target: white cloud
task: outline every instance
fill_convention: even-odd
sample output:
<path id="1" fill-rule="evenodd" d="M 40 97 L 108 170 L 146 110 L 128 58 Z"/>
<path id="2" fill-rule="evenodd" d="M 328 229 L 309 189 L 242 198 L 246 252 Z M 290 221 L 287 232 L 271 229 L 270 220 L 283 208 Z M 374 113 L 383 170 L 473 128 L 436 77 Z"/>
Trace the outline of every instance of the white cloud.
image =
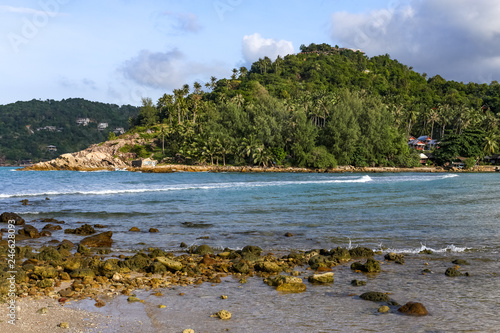
<path id="1" fill-rule="evenodd" d="M 138 55 L 130 60 L 126 61 L 122 69 L 125 77 L 139 84 L 155 88 L 169 88 L 177 85 L 182 81 L 181 74 L 182 60 L 184 59 L 184 55 L 176 49 L 168 52 L 153 52 L 146 50 L 140 51 Z"/>
<path id="2" fill-rule="evenodd" d="M 283 56 L 289 54 L 294 53 L 294 48 L 292 42 L 284 40 L 268 39 L 262 38 L 260 34 L 255 33 L 252 35 L 248 35 L 243 37 L 243 46 L 242 50 L 245 61 L 251 63 L 256 61 L 260 58 L 264 58 L 266 56 L 275 61 L 278 55 Z"/>
<path id="3" fill-rule="evenodd" d="M 209 65 L 192 61 L 187 58 L 183 53 L 176 49 L 165 52 L 153 52 L 146 50 L 140 51 L 138 55 L 126 61 L 120 70 L 127 79 L 140 86 L 150 88 L 166 90 L 170 90 L 181 87 L 185 83 L 191 84 L 194 80 L 203 81 L 208 81 L 208 78 L 213 75 L 219 75 L 223 72 L 227 71 L 226 67 L 214 61 Z"/>
<path id="4" fill-rule="evenodd" d="M 500 17 L 500 3 L 487 0 L 410 0 L 407 4 L 358 14 L 352 14 L 345 12 L 337 12 L 332 15 L 332 38 L 343 46 L 359 48 L 371 56 L 387 53 L 401 62 L 414 67 L 417 71 L 426 72 L 432 75 L 440 74 L 447 79 L 462 81 L 487 82 L 500 79 L 500 67 L 497 60 L 500 53 L 500 21 L 496 18 Z"/>

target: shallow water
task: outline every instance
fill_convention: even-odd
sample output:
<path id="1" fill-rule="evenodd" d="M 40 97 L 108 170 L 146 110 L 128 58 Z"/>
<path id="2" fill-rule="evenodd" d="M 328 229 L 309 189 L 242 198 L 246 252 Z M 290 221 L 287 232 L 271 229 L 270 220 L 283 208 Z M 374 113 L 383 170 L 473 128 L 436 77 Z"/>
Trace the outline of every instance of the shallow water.
<path id="1" fill-rule="evenodd" d="M 378 174 L 289 174 L 201 173 L 147 174 L 123 172 L 21 172 L 8 168 L 0 168 L 0 211 L 16 211 L 39 230 L 44 224 L 39 219 L 52 217 L 66 222 L 64 228 L 75 228 L 85 223 L 106 225 L 113 233 L 115 251 L 130 251 L 152 246 L 179 251 L 181 242 L 193 245 L 205 243 L 219 249 L 258 245 L 266 251 L 279 252 L 295 249 L 303 249 L 365 246 L 377 250 L 401 252 L 407 255 L 407 265 L 384 265 L 382 273 L 375 278 L 360 276 L 347 268 L 335 267 L 335 284 L 331 286 L 311 286 L 302 294 L 280 295 L 257 278 L 252 278 L 242 287 L 233 279 L 216 286 L 205 285 L 166 292 L 163 299 L 143 293 L 147 305 L 137 304 L 132 307 L 142 307 L 143 328 L 173 327 L 175 332 L 190 327 L 197 332 L 217 332 L 229 327 L 231 332 L 323 332 L 408 331 L 409 326 L 413 332 L 494 332 L 500 325 L 500 266 L 499 262 L 500 238 L 500 174 L 420 174 L 416 173 Z M 377 314 L 378 304 L 361 300 L 355 296 L 369 290 L 391 292 L 394 299 L 402 304 L 411 301 L 423 302 L 431 314 L 424 318 L 409 318 L 397 314 L 393 308 L 390 314 Z M 460 269 L 471 273 L 470 277 L 448 278 L 443 273 L 457 257 L 468 260 L 471 264 Z M 121 296 L 101 311 L 129 311 L 130 307 Z M 224 322 L 208 317 L 223 308 L 233 312 L 233 319 Z M 79 241 L 81 237 L 55 231 L 52 239 Z M 354 278 L 369 280 L 366 287 L 352 287 L 349 283 Z M 417 254 L 423 249 L 433 249 L 434 255 Z M 138 233 L 127 232 L 133 225 L 143 230 Z M 423 268 L 430 268 L 434 273 L 421 275 Z M 168 309 L 156 309 L 158 303 L 168 304 Z M 147 233 L 151 227 L 160 229 L 160 233 Z M 21 199 L 28 199 L 31 205 L 21 206 Z M 229 300 L 217 299 L 220 294 L 228 294 Z M 36 239 L 40 245 L 51 238 Z M 294 237 L 284 237 L 285 232 L 291 232 Z M 187 295 L 177 297 L 180 290 Z"/>
<path id="2" fill-rule="evenodd" d="M 284 332 L 478 332 L 498 332 L 498 319 L 500 280 L 498 275 L 492 274 L 500 269 L 498 262 L 489 266 L 490 271 L 481 272 L 481 263 L 471 258 L 471 265 L 463 268 L 476 275 L 469 277 L 448 278 L 444 274 L 445 269 L 452 266 L 451 262 L 455 255 L 434 255 L 430 256 L 414 255 L 406 258 L 406 265 L 384 264 L 382 273 L 370 276 L 354 272 L 347 266 L 334 267 L 335 284 L 323 286 L 307 284 L 307 291 L 299 294 L 289 294 L 279 293 L 263 283 L 261 278 L 248 278 L 248 284 L 240 284 L 237 279 L 227 278 L 220 284 L 183 287 L 162 290 L 164 296 L 158 297 L 149 292 L 138 292 L 137 297 L 146 300 L 144 304 L 138 303 L 128 304 L 124 295 L 112 300 L 103 308 L 95 310 L 92 300 L 73 304 L 74 307 L 111 314 L 111 324 L 102 332 L 112 332 L 121 325 L 121 332 L 151 331 L 162 332 L 180 332 L 189 327 L 198 332 Z M 402 304 L 411 301 L 423 302 L 430 314 L 425 317 L 409 317 L 397 313 L 398 306 L 391 306 L 391 312 L 384 314 L 378 313 L 378 308 L 383 304 L 362 300 L 357 296 L 367 291 L 389 292 L 392 299 Z M 230 321 L 222 321 L 209 316 L 223 309 L 233 313 Z M 357 287 L 349 285 L 352 279 L 367 280 L 367 286 Z M 434 272 L 424 275 L 420 272 L 426 267 Z M 221 300 L 219 295 L 227 295 L 229 299 Z M 158 308 L 159 304 L 167 305 L 165 309 Z M 309 272 L 304 272 L 302 276 L 305 280 Z"/>

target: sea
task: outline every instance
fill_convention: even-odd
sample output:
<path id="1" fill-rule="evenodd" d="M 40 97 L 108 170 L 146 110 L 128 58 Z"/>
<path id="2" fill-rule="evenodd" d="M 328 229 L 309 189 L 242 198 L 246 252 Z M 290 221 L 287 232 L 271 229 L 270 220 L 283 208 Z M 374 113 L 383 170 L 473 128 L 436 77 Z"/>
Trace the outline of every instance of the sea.
<path id="1" fill-rule="evenodd" d="M 62 228 L 75 228 L 85 224 L 101 224 L 113 232 L 113 253 L 131 253 L 153 247 L 182 254 L 181 242 L 189 246 L 207 244 L 217 250 L 242 248 L 247 245 L 257 245 L 267 253 L 277 254 L 316 249 L 367 247 L 381 252 L 375 257 L 383 263 L 381 274 L 370 275 L 354 272 L 346 265 L 334 267 L 335 284 L 327 286 L 308 285 L 307 291 L 299 294 L 279 294 L 256 276 L 243 285 L 229 276 L 222 284 L 181 287 L 175 290 L 166 290 L 164 299 L 142 292 L 147 304 L 140 304 L 132 312 L 122 297 L 114 300 L 117 313 L 125 313 L 127 318 L 141 318 L 141 331 L 175 332 L 190 328 L 200 332 L 500 332 L 500 173 L 214 173 L 208 172 L 146 173 L 122 171 L 77 172 L 73 171 L 21 171 L 3 166 L 0 170 L 0 212 L 15 212 L 40 230 L 45 224 L 40 219 L 53 218 L 65 222 Z M 410 301 L 423 303 L 429 312 L 427 317 L 409 317 L 400 315 L 393 306 L 388 314 L 378 313 L 379 304 L 359 299 L 359 295 L 367 291 L 383 291 L 400 304 Z M 65 234 L 62 230 L 52 232 L 52 236 L 29 241 L 32 246 L 42 246 L 52 239 L 78 242 L 82 236 Z M 207 317 L 207 304 L 226 307 L 234 316 L 229 322 Z M 448 277 L 444 273 L 456 258 L 469 262 L 457 268 L 470 276 Z M 390 252 L 405 254 L 405 265 L 384 262 L 383 254 Z M 367 286 L 355 287 L 349 283 L 354 279 L 367 281 Z M 223 305 L 219 297 L 222 293 L 230 295 Z M 311 272 L 304 269 L 300 274 L 305 280 Z M 162 302 L 167 305 L 167 310 L 156 307 Z M 141 232 L 129 232 L 132 227 L 140 228 Z M 150 233 L 149 228 L 156 228 L 160 232 Z M 20 203 L 27 198 L 28 206 Z M 429 249 L 433 254 L 420 252 Z M 181 291 L 186 296 L 176 297 Z"/>

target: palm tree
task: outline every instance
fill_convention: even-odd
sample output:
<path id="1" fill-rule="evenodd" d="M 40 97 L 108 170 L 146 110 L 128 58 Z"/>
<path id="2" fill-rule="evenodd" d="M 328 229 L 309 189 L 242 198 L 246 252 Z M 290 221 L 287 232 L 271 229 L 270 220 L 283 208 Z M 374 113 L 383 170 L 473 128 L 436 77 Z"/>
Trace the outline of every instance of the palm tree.
<path id="1" fill-rule="evenodd" d="M 216 87 L 217 78 L 215 76 L 211 76 L 210 80 L 210 84 L 209 85 L 212 90 Z"/>
<path id="2" fill-rule="evenodd" d="M 494 113 L 489 110 L 485 112 L 485 118 L 483 122 L 484 126 L 488 131 L 492 131 L 498 128 L 499 119 L 497 117 Z"/>
<path id="3" fill-rule="evenodd" d="M 193 102 L 194 106 L 193 107 L 193 124 L 197 123 L 196 122 L 196 118 L 198 106 L 198 102 L 200 101 L 202 97 L 201 92 L 202 94 L 201 88 L 201 84 L 197 82 L 194 82 L 193 86 L 195 90 L 194 89 L 194 94 L 192 97 Z"/>
<path id="4" fill-rule="evenodd" d="M 157 107 L 160 112 L 160 118 L 164 119 L 168 118 L 170 122 L 170 126 L 172 123 L 172 109 L 174 97 L 173 95 L 165 94 L 161 97 L 160 97 L 157 103 Z"/>
<path id="5" fill-rule="evenodd" d="M 231 78 L 232 80 L 236 80 L 238 71 L 238 69 L 234 68 L 232 70 L 233 75 L 232 73 Z"/>
<path id="6" fill-rule="evenodd" d="M 164 146 L 165 142 L 165 125 L 162 124 L 160 128 L 160 133 L 162 137 L 162 153 L 163 157 L 165 155 L 164 150 L 165 144 Z"/>
<path id="7" fill-rule="evenodd" d="M 238 109 L 242 106 L 244 102 L 244 98 L 243 98 L 242 94 L 238 94 L 232 98 L 231 101 L 235 103 L 237 105 Z"/>
<path id="8" fill-rule="evenodd" d="M 279 74 L 278 69 L 279 71 L 279 66 L 282 62 L 283 64 L 283 58 L 279 55 L 278 55 L 274 63 L 275 67 L 275 73 L 278 74 Z"/>
<path id="9" fill-rule="evenodd" d="M 245 67 L 243 66 L 239 68 L 240 75 L 241 77 L 245 77 L 247 75 L 248 71 L 249 70 Z"/>
<path id="10" fill-rule="evenodd" d="M 487 154 L 491 156 L 492 155 L 496 152 L 499 147 L 498 143 L 500 138 L 500 137 L 497 132 L 490 131 L 483 141 L 485 141 L 485 145 L 483 151 Z"/>
<path id="11" fill-rule="evenodd" d="M 189 94 L 190 87 L 189 84 L 184 84 L 182 90 L 183 95 L 186 96 Z"/>
<path id="12" fill-rule="evenodd" d="M 438 109 L 439 111 L 439 117 L 441 121 L 442 129 L 441 134 L 441 138 L 443 138 L 444 137 L 446 125 L 448 124 L 450 120 L 452 115 L 451 108 L 449 104 L 445 104 L 444 106 L 440 105 Z"/>
<path id="13" fill-rule="evenodd" d="M 267 167 L 267 163 L 271 161 L 271 156 L 269 152 L 264 146 L 263 144 L 259 144 L 261 145 L 255 147 L 252 154 L 253 162 L 254 163 L 258 165 L 262 164 L 263 167 Z"/>
<path id="14" fill-rule="evenodd" d="M 433 135 L 434 127 L 434 123 L 439 121 L 439 115 L 436 109 L 437 108 L 432 108 L 429 113 L 429 116 L 428 121 L 431 122 L 431 138 L 434 138 L 434 133 Z"/>
<path id="15" fill-rule="evenodd" d="M 419 112 L 412 108 L 408 111 L 407 117 L 408 119 L 408 123 L 407 132 L 408 136 L 412 134 L 411 133 L 412 126 L 416 121 L 418 117 L 419 113 Z"/>
<path id="16" fill-rule="evenodd" d="M 174 101 L 175 108 L 177 112 L 178 118 L 178 124 L 182 124 L 182 120 L 184 117 L 185 110 L 186 106 L 185 98 L 184 97 L 185 93 L 185 89 L 174 89 L 175 103 Z"/>
<path id="17" fill-rule="evenodd" d="M 202 87 L 200 83 L 196 81 L 193 84 L 194 90 L 195 88 L 194 93 L 196 94 L 200 94 L 202 92 L 201 89 Z"/>

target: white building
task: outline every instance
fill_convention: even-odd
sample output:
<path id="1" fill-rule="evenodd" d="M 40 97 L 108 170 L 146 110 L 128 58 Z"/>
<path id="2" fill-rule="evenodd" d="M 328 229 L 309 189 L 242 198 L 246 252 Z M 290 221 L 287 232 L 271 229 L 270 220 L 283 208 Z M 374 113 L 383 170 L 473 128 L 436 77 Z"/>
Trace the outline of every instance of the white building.
<path id="1" fill-rule="evenodd" d="M 97 127 L 99 131 L 101 131 L 107 128 L 108 127 L 108 123 L 99 123 Z"/>
<path id="2" fill-rule="evenodd" d="M 88 118 L 77 118 L 76 121 L 77 124 L 80 125 L 86 126 L 90 123 L 90 119 Z"/>

